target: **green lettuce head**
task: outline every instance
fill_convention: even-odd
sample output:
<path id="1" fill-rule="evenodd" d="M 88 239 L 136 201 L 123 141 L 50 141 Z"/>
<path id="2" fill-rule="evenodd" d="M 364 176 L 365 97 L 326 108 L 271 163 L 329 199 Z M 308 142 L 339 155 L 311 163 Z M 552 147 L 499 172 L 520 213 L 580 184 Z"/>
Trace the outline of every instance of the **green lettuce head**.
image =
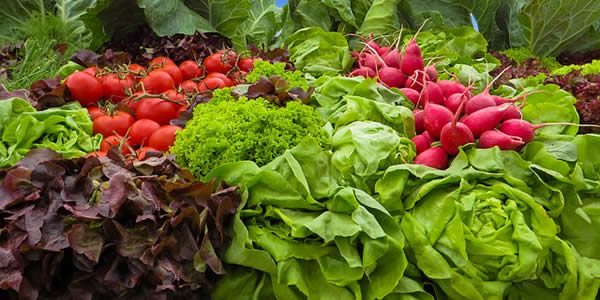
<path id="1" fill-rule="evenodd" d="M 332 140 L 333 152 L 332 163 L 340 173 L 344 176 L 345 180 L 362 189 L 368 191 L 372 190 L 374 183 L 386 168 L 392 165 L 411 162 L 416 154 L 415 146 L 409 138 L 401 136 L 399 133 L 390 127 L 380 123 L 368 121 L 357 121 L 337 129 L 334 134 Z"/>
<path id="2" fill-rule="evenodd" d="M 533 189 L 520 179 L 534 176 L 531 172 L 532 165 L 520 158 L 516 152 L 467 148 L 455 160 L 449 170 L 441 171 L 417 165 L 400 165 L 389 167 L 376 185 L 379 201 L 389 210 L 399 214 L 402 231 L 406 239 L 410 259 L 426 276 L 430 278 L 452 299 L 504 299 L 508 294 L 518 299 L 518 295 L 532 295 L 553 294 L 565 298 L 578 298 L 576 286 L 586 281 L 578 273 L 578 255 L 570 245 L 558 237 L 558 227 L 542 204 L 547 202 L 541 198 L 549 193 L 540 184 Z"/>

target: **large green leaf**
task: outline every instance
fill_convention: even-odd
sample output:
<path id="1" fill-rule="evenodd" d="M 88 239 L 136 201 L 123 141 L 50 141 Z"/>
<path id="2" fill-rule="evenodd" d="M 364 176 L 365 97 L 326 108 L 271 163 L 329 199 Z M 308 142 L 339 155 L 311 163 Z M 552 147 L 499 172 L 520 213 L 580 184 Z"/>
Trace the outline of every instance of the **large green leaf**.
<path id="1" fill-rule="evenodd" d="M 103 42 L 116 35 L 122 35 L 133 30 L 140 25 L 146 23 L 160 36 L 179 34 L 193 34 L 197 32 L 217 32 L 239 41 L 238 45 L 245 45 L 246 35 L 250 35 L 249 40 L 253 42 L 271 38 L 274 32 L 265 29 L 277 30 L 273 26 L 275 17 L 273 8 L 269 4 L 273 1 L 224 0 L 97 0 L 97 4 L 89 6 L 82 18 L 87 26 L 94 34 L 94 46 L 100 46 Z"/>
<path id="2" fill-rule="evenodd" d="M 394 32 L 400 29 L 400 20 L 396 8 L 400 2 L 399 0 L 374 0 L 365 16 L 364 22 L 360 25 L 359 33 L 366 35 L 371 33 L 376 34 L 385 34 Z"/>
<path id="3" fill-rule="evenodd" d="M 254 44 L 258 46 L 267 47 L 271 44 L 279 28 L 279 23 L 277 19 L 280 9 L 276 7 L 274 0 L 258 0 L 252 2 L 251 6 L 248 12 L 248 18 L 243 24 L 238 27 L 238 31 L 233 41 L 237 46 L 244 46 L 248 44 Z"/>
<path id="4" fill-rule="evenodd" d="M 511 1 L 510 38 L 511 47 L 527 47 L 539 56 L 556 55 L 568 49 L 567 47 L 587 32 L 591 27 L 596 25 L 600 19 L 600 2 L 593 0 L 532 0 L 528 1 L 518 0 Z"/>
<path id="5" fill-rule="evenodd" d="M 69 41 L 79 41 L 84 47 L 90 44 L 92 40 L 92 33 L 85 25 L 81 18 L 86 12 L 88 8 L 95 5 L 97 1 L 95 0 L 57 0 L 55 5 L 56 7 L 56 14 L 65 24 L 66 29 L 69 34 Z"/>
<path id="6" fill-rule="evenodd" d="M 436 0 L 430 1 L 408 0 L 413 11 L 413 17 L 417 25 L 424 23 L 426 19 L 430 19 L 429 25 L 442 25 L 454 27 L 463 26 L 472 26 L 470 15 L 471 13 L 476 20 L 482 33 L 487 36 L 497 30 L 495 20 L 496 12 L 502 1 L 498 0 Z"/>
<path id="7" fill-rule="evenodd" d="M 335 32 L 327 32 L 318 27 L 313 27 L 300 29 L 284 41 L 287 46 L 290 53 L 290 58 L 294 63 L 297 68 L 314 76 L 318 76 L 326 74 L 331 75 L 336 75 L 346 70 L 350 67 L 352 62 L 347 40 L 342 34 Z"/>
<path id="8" fill-rule="evenodd" d="M 197 31 L 216 31 L 216 27 L 208 20 L 188 7 L 183 0 L 138 0 L 138 5 L 143 9 L 148 23 L 159 36 L 163 36 L 177 34 L 193 34 Z M 212 15 L 211 7 L 208 1 L 198 1 L 206 4 L 205 15 Z"/>
<path id="9" fill-rule="evenodd" d="M 11 1 L 4 1 L 0 6 L 0 44 L 11 43 L 24 38 L 22 29 L 27 26 L 27 19 L 35 13 L 39 13 L 44 16 L 49 9 L 53 8 L 48 1 L 22 0 L 15 0 Z"/>
<path id="10" fill-rule="evenodd" d="M 90 49 L 98 49 L 105 42 L 111 38 L 117 38 L 124 36 L 133 31 L 146 22 L 144 12 L 135 1 L 129 0 L 97 0 L 95 5 L 89 7 L 81 17 L 87 28 L 92 32 L 93 38 L 90 45 Z"/>
<path id="11" fill-rule="evenodd" d="M 185 0 L 184 2 L 194 11 L 207 20 L 214 30 L 226 36 L 233 36 L 238 31 L 238 27 L 245 21 L 249 14 L 249 10 L 251 6 L 251 1 L 247 0 Z M 199 26 L 198 31 L 213 31 L 211 30 L 203 30 L 201 27 L 205 24 L 195 24 Z M 164 1 L 171 2 L 170 0 L 162 0 Z"/>

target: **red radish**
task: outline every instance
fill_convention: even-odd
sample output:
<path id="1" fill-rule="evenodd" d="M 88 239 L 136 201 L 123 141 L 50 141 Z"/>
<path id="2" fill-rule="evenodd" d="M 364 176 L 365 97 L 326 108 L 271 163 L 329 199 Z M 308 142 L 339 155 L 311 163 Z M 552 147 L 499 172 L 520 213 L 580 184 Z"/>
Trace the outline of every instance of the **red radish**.
<path id="1" fill-rule="evenodd" d="M 592 127 L 596 128 L 600 127 L 599 125 L 587 124 L 579 124 L 559 122 L 553 123 L 532 124 L 526 120 L 516 119 L 510 119 L 502 123 L 500 127 L 500 131 L 509 135 L 518 137 L 522 139 L 524 143 L 528 143 L 534 138 L 535 134 L 535 130 L 547 126 L 569 126 L 588 127 Z"/>
<path id="2" fill-rule="evenodd" d="M 491 95 L 491 96 L 494 100 L 497 106 L 507 103 L 511 102 L 511 101 L 500 96 L 496 95 Z"/>
<path id="3" fill-rule="evenodd" d="M 414 161 L 415 164 L 423 165 L 434 168 L 439 169 L 446 169 L 448 166 L 448 159 L 447 155 L 442 148 L 438 147 L 433 147 L 428 149 L 417 155 Z"/>
<path id="4" fill-rule="evenodd" d="M 382 47 L 376 50 L 379 55 L 383 57 L 384 55 L 388 54 L 391 50 L 391 48 L 389 47 Z"/>
<path id="5" fill-rule="evenodd" d="M 430 148 L 432 141 L 428 133 L 424 132 L 425 133 L 421 134 L 415 136 L 411 139 L 415 145 L 416 147 L 416 153 L 419 154 L 424 151 Z"/>
<path id="6" fill-rule="evenodd" d="M 389 67 L 384 67 L 380 69 L 378 73 L 379 79 L 384 84 L 388 87 L 393 87 L 400 88 L 404 86 L 405 80 L 404 75 L 401 70 L 395 68 Z"/>
<path id="7" fill-rule="evenodd" d="M 402 59 L 401 64 L 401 69 L 403 73 L 407 75 L 411 75 L 418 71 L 424 71 L 424 64 L 420 48 L 416 43 L 415 39 L 412 39 L 408 44 Z"/>
<path id="8" fill-rule="evenodd" d="M 376 70 L 384 66 L 384 63 L 382 59 L 376 55 L 371 53 L 364 52 L 360 54 L 358 62 L 361 67 L 365 67 L 369 68 L 373 70 Z"/>
<path id="9" fill-rule="evenodd" d="M 374 70 L 367 67 L 359 67 L 359 68 L 352 71 L 349 75 L 352 76 L 362 76 L 368 78 L 372 78 L 376 76 L 376 72 Z"/>
<path id="10" fill-rule="evenodd" d="M 510 105 L 506 103 L 505 105 L 499 106 L 488 107 L 477 111 L 463 118 L 461 121 L 470 128 L 473 133 L 475 137 L 479 137 L 483 132 L 491 130 L 497 127 L 503 118 L 506 110 Z"/>
<path id="11" fill-rule="evenodd" d="M 371 33 L 370 38 L 366 44 L 368 46 L 365 48 L 370 48 L 376 51 L 380 51 L 381 46 L 376 42 L 375 42 L 373 38 L 373 33 L 372 35 Z"/>
<path id="12" fill-rule="evenodd" d="M 496 106 L 496 103 L 492 97 L 484 91 L 484 92 L 481 93 L 472 97 L 467 102 L 465 109 L 466 113 L 469 114 L 474 113 L 474 112 L 487 107 L 491 107 Z"/>
<path id="13" fill-rule="evenodd" d="M 467 92 L 467 87 L 464 86 L 460 83 L 455 81 L 449 80 L 439 80 L 437 83 L 442 90 L 444 94 L 445 97 L 448 97 L 453 94 L 459 93 L 463 94 L 466 90 Z"/>
<path id="14" fill-rule="evenodd" d="M 436 67 L 433 65 L 429 65 L 431 66 L 427 66 L 424 71 L 425 71 L 426 75 L 427 74 L 431 81 L 436 82 L 438 77 L 438 75 Z"/>
<path id="15" fill-rule="evenodd" d="M 423 88 L 426 80 L 428 80 L 428 79 L 427 75 L 423 72 L 418 72 L 408 77 L 405 83 L 405 87 L 411 88 L 420 92 Z"/>
<path id="16" fill-rule="evenodd" d="M 398 49 L 393 49 L 386 54 L 382 56 L 385 63 L 388 67 L 390 67 L 400 69 L 401 65 L 401 60 L 400 55 L 398 51 Z"/>
<path id="17" fill-rule="evenodd" d="M 440 135 L 440 140 L 442 148 L 449 154 L 455 155 L 459 152 L 458 147 L 474 142 L 474 137 L 472 131 L 464 124 L 460 122 L 457 122 L 458 117 L 462 114 L 463 109 L 465 106 L 465 102 L 462 102 L 457 110 L 451 123 L 446 124 L 442 129 Z"/>
<path id="18" fill-rule="evenodd" d="M 466 124 L 459 122 L 454 123 L 456 124 L 450 123 L 446 124 L 442 129 L 440 135 L 440 140 L 442 148 L 449 154 L 456 155 L 459 147 L 474 142 L 474 137 L 472 132 Z"/>
<path id="19" fill-rule="evenodd" d="M 480 135 L 479 142 L 479 147 L 484 148 L 491 148 L 497 146 L 502 150 L 514 150 L 524 145 L 524 141 L 520 137 L 514 136 L 509 135 L 497 130 L 489 130 Z"/>
<path id="20" fill-rule="evenodd" d="M 454 113 L 455 112 L 456 112 L 462 103 L 467 101 L 468 100 L 467 96 L 462 93 L 457 93 L 451 95 L 446 98 L 445 99 L 444 104 L 448 109 Z"/>
<path id="21" fill-rule="evenodd" d="M 497 106 L 496 101 L 489 92 L 493 82 L 490 82 L 482 92 L 478 94 L 471 97 L 467 103 L 465 107 L 466 114 L 470 114 L 481 109 L 488 107 Z"/>
<path id="22" fill-rule="evenodd" d="M 514 99 L 507 99 L 497 96 L 491 96 L 495 98 L 496 102 L 510 103 L 513 105 L 510 105 L 505 113 L 504 117 L 502 121 L 505 121 L 511 119 L 521 119 L 522 117 L 521 109 L 523 108 L 526 103 L 526 100 L 527 94 L 524 94 Z M 521 98 L 523 99 L 521 103 L 517 106 L 514 103 L 520 100 Z"/>
<path id="23" fill-rule="evenodd" d="M 510 105 L 507 109 L 504 116 L 502 120 L 503 121 L 514 119 L 520 119 L 522 118 L 522 114 L 519 108 L 514 105 Z"/>
<path id="24" fill-rule="evenodd" d="M 425 131 L 425 124 L 424 120 L 425 114 L 424 110 L 418 109 L 413 110 L 413 111 L 415 122 L 415 129 L 417 133 L 421 133 Z"/>
<path id="25" fill-rule="evenodd" d="M 444 98 L 443 93 L 440 87 L 434 82 L 430 81 L 426 81 L 425 83 L 425 87 L 423 89 L 421 93 L 422 93 L 423 102 L 426 106 L 427 103 L 442 104 L 444 103 Z"/>
<path id="26" fill-rule="evenodd" d="M 508 135 L 515 136 L 521 138 L 524 143 L 529 143 L 535 136 L 535 130 L 541 126 L 535 126 L 529 122 L 519 119 L 510 119 L 502 123 L 500 127 L 500 131 Z"/>
<path id="27" fill-rule="evenodd" d="M 425 129 L 432 137 L 436 139 L 440 137 L 440 133 L 444 125 L 451 122 L 453 118 L 452 112 L 445 107 L 437 104 L 430 103 L 425 106 L 424 113 L 425 113 L 424 120 Z"/>
<path id="28" fill-rule="evenodd" d="M 400 88 L 401 92 L 416 106 L 417 106 L 420 98 L 420 93 L 417 91 L 413 89 L 409 88 Z"/>

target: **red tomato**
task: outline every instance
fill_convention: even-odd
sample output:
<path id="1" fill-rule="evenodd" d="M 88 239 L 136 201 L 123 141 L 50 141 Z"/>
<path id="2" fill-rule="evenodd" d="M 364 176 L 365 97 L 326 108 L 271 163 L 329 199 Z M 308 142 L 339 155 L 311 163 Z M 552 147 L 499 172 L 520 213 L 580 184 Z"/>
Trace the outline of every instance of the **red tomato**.
<path id="1" fill-rule="evenodd" d="M 173 102 L 176 102 L 182 104 L 186 103 L 185 98 L 186 100 L 186 96 L 177 92 L 176 90 L 169 90 L 165 92 L 164 91 L 163 95 Z"/>
<path id="2" fill-rule="evenodd" d="M 222 80 L 226 85 L 227 87 L 234 86 L 235 84 L 233 80 L 227 76 L 221 73 L 211 73 L 207 75 L 205 79 L 208 78 L 218 78 Z"/>
<path id="3" fill-rule="evenodd" d="M 136 110 L 136 116 L 140 119 L 144 119 L 144 118 L 152 120 L 162 125 L 166 125 L 173 119 L 177 117 L 177 113 L 178 105 L 158 98 L 143 98 L 140 102 Z"/>
<path id="4" fill-rule="evenodd" d="M 242 58 L 238 61 L 237 65 L 241 71 L 248 72 L 252 70 L 254 66 L 254 59 L 250 58 Z"/>
<path id="5" fill-rule="evenodd" d="M 174 61 L 167 57 L 161 56 L 159 56 L 154 58 L 149 62 L 148 66 L 159 67 L 163 67 L 170 64 L 173 65 L 175 64 Z"/>
<path id="6" fill-rule="evenodd" d="M 132 95 L 132 96 L 128 98 L 126 102 L 126 106 L 132 111 L 130 112 L 135 112 L 141 100 L 139 97 L 140 96 L 144 94 L 144 92 L 140 91 L 136 92 Z"/>
<path id="7" fill-rule="evenodd" d="M 131 92 L 134 84 L 132 79 L 128 77 L 121 79 L 115 74 L 111 74 L 101 77 L 102 86 L 103 88 L 103 94 L 105 98 L 115 103 L 120 101 L 127 97 L 127 91 Z"/>
<path id="8" fill-rule="evenodd" d="M 87 107 L 88 114 L 89 114 L 92 120 L 96 119 L 97 117 L 104 116 L 105 114 L 105 112 L 100 109 L 96 106 L 91 106 Z"/>
<path id="9" fill-rule="evenodd" d="M 132 152 L 132 146 L 128 139 L 124 139 L 123 137 L 117 135 L 114 135 L 104 138 L 101 144 L 101 148 L 100 148 L 102 152 L 108 152 L 111 148 L 116 147 L 120 149 L 122 154 L 128 154 Z"/>
<path id="10" fill-rule="evenodd" d="M 240 83 L 244 81 L 244 79 L 246 76 L 247 72 L 243 71 L 234 71 L 229 74 L 229 79 L 232 80 L 232 85 L 230 86 L 233 86 Z"/>
<path id="11" fill-rule="evenodd" d="M 182 74 L 184 80 L 187 80 L 195 78 L 200 77 L 203 75 L 203 71 L 195 61 L 191 60 L 189 60 L 182 62 L 179 66 L 179 68 Z"/>
<path id="12" fill-rule="evenodd" d="M 144 148 L 140 148 L 137 152 L 138 153 L 137 160 L 141 161 L 146 159 L 146 153 L 149 152 L 163 152 L 151 147 L 142 147 Z"/>
<path id="13" fill-rule="evenodd" d="M 129 71 L 130 71 L 136 75 L 138 76 L 142 76 L 146 74 L 147 71 L 146 68 L 138 64 L 134 63 L 128 66 Z"/>
<path id="14" fill-rule="evenodd" d="M 139 119 L 132 124 L 130 128 L 129 135 L 131 143 L 135 145 L 141 145 L 146 144 L 153 132 L 160 128 L 160 125 L 156 122 L 152 120 L 148 119 Z"/>
<path id="15" fill-rule="evenodd" d="M 183 105 L 178 109 L 177 113 L 177 117 L 179 117 L 182 112 L 187 110 L 189 107 L 189 105 Z"/>
<path id="16" fill-rule="evenodd" d="M 154 70 L 158 70 L 166 72 L 170 75 L 173 80 L 175 86 L 178 86 L 183 80 L 183 76 L 181 70 L 177 66 L 173 64 L 170 64 L 163 67 Z"/>
<path id="17" fill-rule="evenodd" d="M 88 73 L 80 72 L 76 72 L 68 76 L 65 83 L 73 99 L 79 102 L 83 106 L 87 106 L 95 103 L 102 97 L 103 91 L 101 82 L 96 78 Z"/>
<path id="18" fill-rule="evenodd" d="M 174 144 L 175 138 L 175 133 L 183 128 L 177 126 L 171 125 L 166 125 L 161 127 L 152 134 L 149 141 L 149 146 L 161 151 L 166 151 Z"/>
<path id="19" fill-rule="evenodd" d="M 139 82 L 140 79 L 147 75 L 148 72 L 147 72 L 146 68 L 138 64 L 133 63 L 135 64 L 131 64 L 127 67 L 130 72 L 127 76 L 127 77 L 132 79 L 135 83 Z"/>
<path id="20" fill-rule="evenodd" d="M 127 131 L 136 120 L 128 113 L 124 112 L 119 112 L 112 116 L 107 115 L 96 118 L 93 122 L 93 129 L 94 133 L 99 133 L 106 137 L 116 134 L 123 136 L 126 135 Z"/>
<path id="21" fill-rule="evenodd" d="M 225 52 L 218 52 L 210 55 L 204 59 L 203 64 L 204 67 L 208 73 L 217 72 L 225 74 L 231 70 L 235 64 L 237 57 L 233 51 L 230 50 Z"/>
<path id="22" fill-rule="evenodd" d="M 106 157 L 107 155 L 107 153 L 103 151 L 97 151 L 90 153 L 85 156 L 86 157 L 96 156 L 97 157 Z"/>
<path id="23" fill-rule="evenodd" d="M 180 89 L 187 93 L 193 93 L 198 92 L 198 87 L 196 83 L 194 81 L 190 80 L 186 80 L 182 82 L 180 86 Z"/>
<path id="24" fill-rule="evenodd" d="M 201 93 L 208 90 L 212 90 L 220 88 L 227 87 L 227 85 L 220 78 L 216 78 L 212 77 L 214 78 L 206 78 L 201 81 L 198 85 L 198 89 Z"/>
<path id="25" fill-rule="evenodd" d="M 83 70 L 82 72 L 88 73 L 89 74 L 93 76 L 96 76 L 97 72 L 99 72 L 101 69 L 95 66 L 91 67 L 89 67 Z"/>
<path id="26" fill-rule="evenodd" d="M 173 79 L 170 74 L 164 71 L 156 70 L 150 72 L 147 77 L 143 78 L 141 81 L 146 91 L 156 94 L 161 93 L 167 90 L 176 88 Z"/>

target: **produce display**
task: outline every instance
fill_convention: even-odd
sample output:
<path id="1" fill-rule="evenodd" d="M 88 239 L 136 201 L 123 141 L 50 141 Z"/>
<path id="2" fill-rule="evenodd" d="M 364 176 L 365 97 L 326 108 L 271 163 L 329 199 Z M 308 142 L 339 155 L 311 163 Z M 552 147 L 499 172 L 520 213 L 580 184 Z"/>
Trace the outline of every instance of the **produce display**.
<path id="1" fill-rule="evenodd" d="M 353 1 L 295 0 L 151 1 L 16 0 L 0 6 L 0 299 L 374 299 L 509 299 L 561 299 L 594 300 L 600 298 L 600 123 L 600 3 L 592 0 L 496 1 Z"/>

